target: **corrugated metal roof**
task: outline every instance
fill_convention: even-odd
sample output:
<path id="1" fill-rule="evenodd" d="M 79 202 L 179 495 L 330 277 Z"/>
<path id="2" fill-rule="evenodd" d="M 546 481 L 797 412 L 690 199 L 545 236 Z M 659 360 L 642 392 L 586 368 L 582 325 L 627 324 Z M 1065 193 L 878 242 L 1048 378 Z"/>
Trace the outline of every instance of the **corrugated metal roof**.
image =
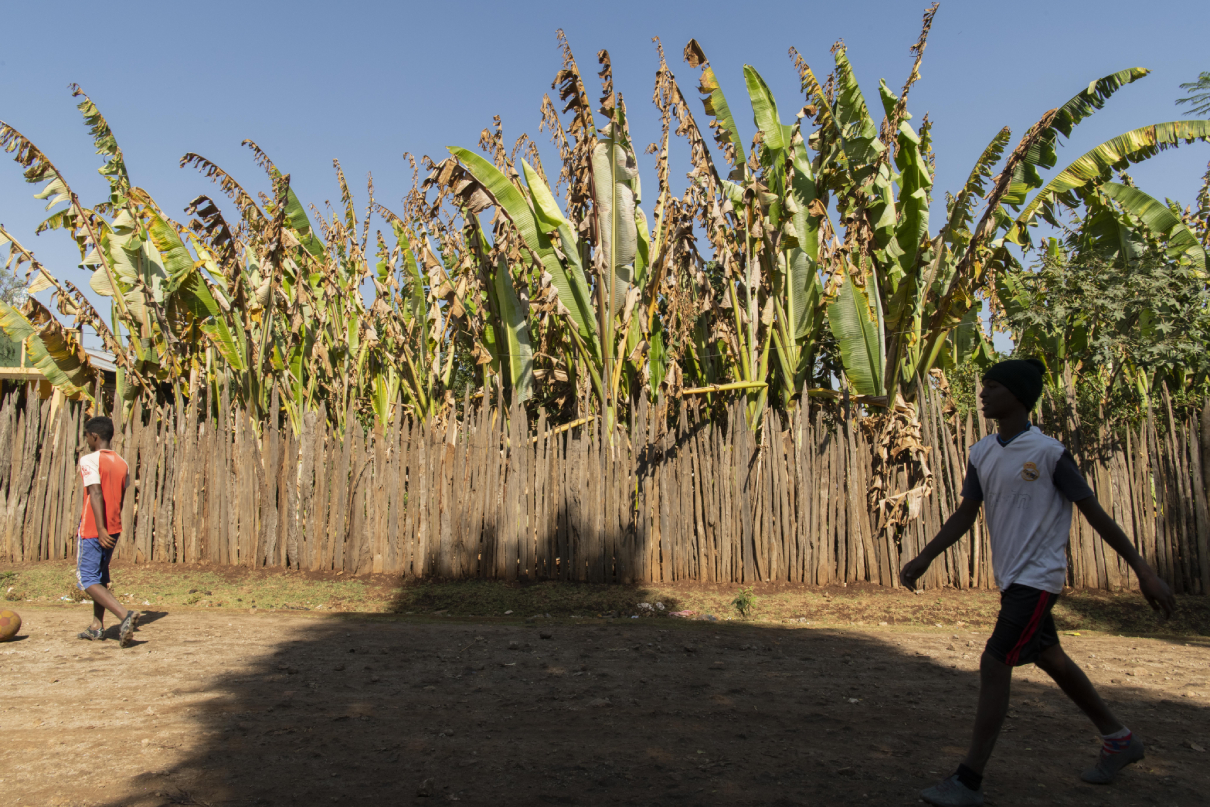
<path id="1" fill-rule="evenodd" d="M 104 372 L 116 372 L 117 366 L 113 354 L 100 350 L 85 348 L 85 352 L 88 356 L 90 361 L 95 368 Z"/>

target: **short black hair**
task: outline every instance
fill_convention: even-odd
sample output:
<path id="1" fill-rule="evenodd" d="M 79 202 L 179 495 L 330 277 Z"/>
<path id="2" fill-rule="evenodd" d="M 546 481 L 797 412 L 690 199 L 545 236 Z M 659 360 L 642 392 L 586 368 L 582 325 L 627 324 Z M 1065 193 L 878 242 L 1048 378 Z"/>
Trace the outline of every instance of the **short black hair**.
<path id="1" fill-rule="evenodd" d="M 112 440 L 114 433 L 114 426 L 112 421 L 109 417 L 103 416 L 95 416 L 86 421 L 84 428 L 86 434 L 94 434 L 107 442 Z"/>

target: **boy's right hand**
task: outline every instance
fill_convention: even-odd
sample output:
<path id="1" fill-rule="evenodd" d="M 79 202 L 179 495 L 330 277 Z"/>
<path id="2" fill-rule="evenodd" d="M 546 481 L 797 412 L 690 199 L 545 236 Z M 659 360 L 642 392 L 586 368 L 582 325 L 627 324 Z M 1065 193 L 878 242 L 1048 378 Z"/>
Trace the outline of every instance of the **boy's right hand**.
<path id="1" fill-rule="evenodd" d="M 900 576 L 900 582 L 906 587 L 914 591 L 918 580 L 925 572 L 930 564 L 922 556 L 918 556 L 910 561 L 902 568 Z"/>
<path id="2" fill-rule="evenodd" d="M 1174 612 L 1176 607 L 1175 598 L 1169 586 L 1152 571 L 1149 574 L 1138 576 L 1140 591 L 1154 610 L 1162 612 L 1165 619 L 1170 618 Z"/>
<path id="3" fill-rule="evenodd" d="M 98 540 L 101 546 L 106 549 L 113 549 L 116 545 L 116 539 L 112 536 L 106 533 L 99 532 L 98 536 Z"/>

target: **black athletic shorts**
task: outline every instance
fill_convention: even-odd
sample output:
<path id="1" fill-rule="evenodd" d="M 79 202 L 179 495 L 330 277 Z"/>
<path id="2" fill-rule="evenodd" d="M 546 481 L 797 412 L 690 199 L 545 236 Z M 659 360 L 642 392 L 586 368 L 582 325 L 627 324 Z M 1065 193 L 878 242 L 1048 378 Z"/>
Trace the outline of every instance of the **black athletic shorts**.
<path id="1" fill-rule="evenodd" d="M 1001 608 L 993 632 L 986 645 L 986 651 L 1000 662 L 1012 666 L 1019 666 L 1035 662 L 1043 650 L 1060 643 L 1051 610 L 1059 595 L 1020 584 L 1013 584 L 1001 593 Z"/>

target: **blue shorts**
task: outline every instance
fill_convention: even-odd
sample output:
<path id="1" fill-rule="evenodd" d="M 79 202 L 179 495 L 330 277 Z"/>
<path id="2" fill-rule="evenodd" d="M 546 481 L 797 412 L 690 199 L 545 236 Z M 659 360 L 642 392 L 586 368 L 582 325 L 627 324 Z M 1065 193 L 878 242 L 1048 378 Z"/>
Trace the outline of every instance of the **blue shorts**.
<path id="1" fill-rule="evenodd" d="M 77 575 L 79 589 L 84 590 L 95 584 L 107 585 L 110 581 L 109 567 L 114 548 L 105 549 L 100 544 L 99 539 L 93 538 L 88 539 L 80 538 L 78 542 Z"/>

